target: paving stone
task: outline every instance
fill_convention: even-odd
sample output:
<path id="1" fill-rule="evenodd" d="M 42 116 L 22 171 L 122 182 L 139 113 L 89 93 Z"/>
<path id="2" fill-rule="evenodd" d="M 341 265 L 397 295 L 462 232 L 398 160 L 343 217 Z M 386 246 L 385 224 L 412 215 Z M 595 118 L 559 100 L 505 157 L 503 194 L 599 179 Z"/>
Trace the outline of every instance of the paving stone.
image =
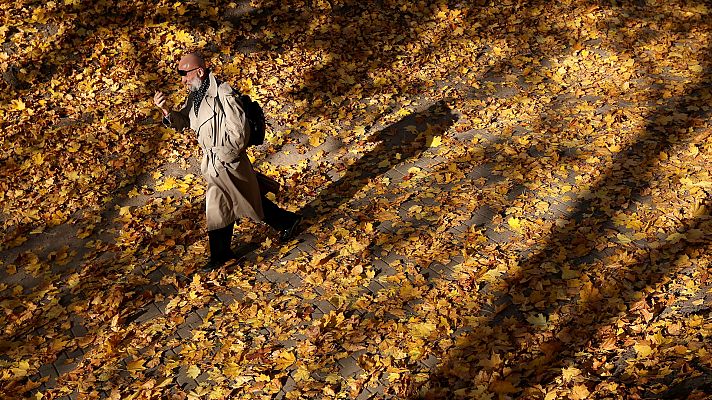
<path id="1" fill-rule="evenodd" d="M 372 261 L 372 264 L 374 268 L 376 273 L 375 278 L 378 278 L 387 276 L 391 276 L 397 273 L 396 269 L 387 263 L 382 260 L 377 258 Z"/>
<path id="2" fill-rule="evenodd" d="M 207 306 L 202 308 L 195 310 L 195 312 L 198 316 L 200 318 L 199 322 L 197 322 L 193 325 L 196 327 L 201 325 L 206 322 L 206 317 L 207 317 L 210 310 L 210 306 Z"/>
<path id="3" fill-rule="evenodd" d="M 165 275 L 160 267 L 150 272 L 147 276 L 147 278 L 153 282 L 160 282 L 161 280 Z"/>
<path id="4" fill-rule="evenodd" d="M 72 371 L 76 367 L 77 363 L 70 360 L 65 353 L 62 353 L 53 364 L 56 369 L 59 376 L 60 376 Z"/>
<path id="5" fill-rule="evenodd" d="M 275 283 L 286 282 L 287 280 L 285 276 L 283 274 L 272 269 L 268 269 L 268 270 L 262 272 L 262 275 L 271 283 Z"/>
<path id="6" fill-rule="evenodd" d="M 204 371 L 206 372 L 202 372 L 199 376 L 196 377 L 195 381 L 199 384 L 205 382 L 209 379 L 210 375 L 209 376 L 209 371 Z"/>
<path id="7" fill-rule="evenodd" d="M 302 277 L 297 274 L 291 273 L 287 273 L 286 275 L 287 279 L 286 283 L 287 282 L 292 288 L 296 288 L 302 286 L 304 283 Z"/>
<path id="8" fill-rule="evenodd" d="M 324 315 L 324 313 L 318 308 L 314 307 L 313 311 L 311 315 L 311 319 L 314 321 L 321 319 Z"/>
<path id="9" fill-rule="evenodd" d="M 181 388 L 186 392 L 189 392 L 195 389 L 198 385 L 198 383 L 187 375 L 187 371 L 188 367 L 182 365 L 179 369 L 176 379 L 176 381 Z"/>
<path id="10" fill-rule="evenodd" d="M 217 299 L 223 304 L 225 305 L 229 305 L 233 303 L 236 299 L 236 297 L 234 293 L 230 292 L 220 292 L 216 294 Z"/>
<path id="11" fill-rule="evenodd" d="M 305 252 L 313 252 L 317 241 L 316 237 L 314 235 L 307 233 L 302 233 L 299 238 L 299 243 L 296 248 Z"/>
<path id="12" fill-rule="evenodd" d="M 372 279 L 367 288 L 370 292 L 374 294 L 374 295 L 384 289 L 384 286 L 376 279 Z"/>
<path id="13" fill-rule="evenodd" d="M 334 305 L 329 302 L 325 300 L 317 300 L 312 303 L 316 308 L 320 310 L 325 314 L 327 314 L 337 308 Z"/>
<path id="14" fill-rule="evenodd" d="M 383 176 L 387 177 L 388 178 L 392 180 L 390 181 L 396 181 L 400 182 L 404 176 L 402 172 L 395 168 L 391 168 L 390 170 L 386 172 Z"/>
<path id="15" fill-rule="evenodd" d="M 352 377 L 363 371 L 359 364 L 358 365 L 357 356 L 351 355 L 343 359 L 338 360 L 337 363 L 339 367 L 339 372 L 340 376 L 347 378 Z"/>
<path id="16" fill-rule="evenodd" d="M 191 327 L 196 327 L 203 323 L 203 317 L 202 319 L 201 315 L 196 312 L 190 312 L 185 318 L 184 325 L 188 325 Z M 203 312 L 207 313 L 207 308 L 205 308 Z"/>
<path id="17" fill-rule="evenodd" d="M 315 293 L 316 293 L 318 297 L 322 297 L 325 296 L 325 292 L 326 293 L 323 287 L 317 286 L 316 285 L 313 289 Z"/>
<path id="18" fill-rule="evenodd" d="M 73 322 L 71 330 L 74 337 L 77 338 L 85 336 L 88 332 L 88 330 L 81 323 L 77 322 Z"/>
<path id="19" fill-rule="evenodd" d="M 420 359 L 420 364 L 422 364 L 426 369 L 430 370 L 434 369 L 437 365 L 439 361 L 439 359 L 433 355 L 431 354 L 428 358 L 421 360 Z"/>
<path id="20" fill-rule="evenodd" d="M 161 285 L 160 284 L 159 289 L 161 293 L 168 297 L 176 294 L 177 293 L 177 289 L 172 285 Z"/>
<path id="21" fill-rule="evenodd" d="M 135 321 L 140 324 L 162 316 L 162 312 L 155 303 L 151 303 L 143 308 L 143 313 L 136 318 Z"/>
<path id="22" fill-rule="evenodd" d="M 376 226 L 375 229 L 376 231 L 384 233 L 392 233 L 393 231 L 393 225 L 392 221 L 384 221 Z"/>
<path id="23" fill-rule="evenodd" d="M 82 349 L 78 348 L 74 350 L 66 353 L 67 355 L 68 360 L 75 360 L 72 362 L 77 363 L 82 360 L 84 356 L 84 352 Z"/>
<path id="24" fill-rule="evenodd" d="M 507 243 L 511 241 L 514 234 L 513 232 L 506 230 L 499 232 L 492 229 L 487 229 L 485 232 L 485 236 L 490 240 L 497 243 L 503 243 L 501 244 Z"/>
<path id="25" fill-rule="evenodd" d="M 383 395 L 385 390 L 385 386 L 383 382 L 383 378 L 378 381 L 376 385 L 371 387 L 367 387 L 367 390 L 371 393 L 372 397 L 370 398 L 383 398 Z"/>
<path id="26" fill-rule="evenodd" d="M 295 381 L 291 375 L 292 374 L 286 376 L 286 378 L 284 383 L 279 393 L 278 394 L 275 398 L 275 400 L 280 400 L 284 398 L 289 393 L 293 391 L 296 387 L 297 386 Z"/>
<path id="27" fill-rule="evenodd" d="M 369 400 L 374 398 L 374 396 L 370 391 L 365 388 L 364 388 L 355 399 L 356 400 Z"/>
<path id="28" fill-rule="evenodd" d="M 53 364 L 43 364 L 39 369 L 39 373 L 40 377 L 49 377 L 48 383 L 51 381 L 55 381 L 56 379 L 59 375 L 56 369 Z"/>
<path id="29" fill-rule="evenodd" d="M 245 292 L 242 288 L 238 287 L 234 287 L 230 288 L 230 291 L 234 297 L 235 301 L 240 302 L 245 296 Z"/>
<path id="30" fill-rule="evenodd" d="M 170 301 L 170 299 L 164 299 L 164 300 L 157 302 L 151 303 L 154 304 L 161 314 L 165 314 L 166 312 L 166 308 Z"/>
<path id="31" fill-rule="evenodd" d="M 183 340 L 187 340 L 191 338 L 192 336 L 192 331 L 191 327 L 187 325 L 183 325 L 183 326 L 179 328 L 176 332 Z"/>

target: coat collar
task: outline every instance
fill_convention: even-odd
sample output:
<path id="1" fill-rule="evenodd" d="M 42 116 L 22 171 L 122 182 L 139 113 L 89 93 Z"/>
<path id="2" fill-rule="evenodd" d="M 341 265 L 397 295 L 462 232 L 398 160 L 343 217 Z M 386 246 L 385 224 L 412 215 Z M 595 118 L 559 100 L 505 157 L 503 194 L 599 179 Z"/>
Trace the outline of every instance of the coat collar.
<path id="1" fill-rule="evenodd" d="M 208 89 L 206 92 L 206 96 L 213 98 L 217 97 L 218 91 L 218 85 L 217 80 L 214 74 L 210 71 L 208 74 L 208 78 L 210 82 Z"/>

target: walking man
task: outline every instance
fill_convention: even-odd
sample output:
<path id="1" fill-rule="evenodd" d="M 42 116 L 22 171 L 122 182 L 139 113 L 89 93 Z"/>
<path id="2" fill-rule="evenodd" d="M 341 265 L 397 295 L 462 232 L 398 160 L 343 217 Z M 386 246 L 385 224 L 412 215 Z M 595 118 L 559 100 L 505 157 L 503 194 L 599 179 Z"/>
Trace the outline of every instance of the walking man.
<path id="1" fill-rule="evenodd" d="M 179 111 L 169 109 L 163 92 L 155 92 L 154 104 L 163 111 L 163 123 L 179 131 L 189 126 L 196 133 L 198 142 L 203 152 L 201 171 L 207 182 L 206 201 L 206 215 L 210 252 L 210 261 L 207 267 L 214 268 L 235 257 L 231 249 L 231 243 L 234 223 L 242 217 L 248 217 L 256 221 L 263 221 L 279 232 L 279 240 L 284 241 L 291 239 L 302 217 L 280 208 L 261 193 L 255 173 L 245 150 L 249 139 L 250 127 L 238 96 L 228 83 L 222 82 L 207 68 L 201 56 L 195 52 L 182 56 L 176 69 L 189 93 L 185 103 Z"/>

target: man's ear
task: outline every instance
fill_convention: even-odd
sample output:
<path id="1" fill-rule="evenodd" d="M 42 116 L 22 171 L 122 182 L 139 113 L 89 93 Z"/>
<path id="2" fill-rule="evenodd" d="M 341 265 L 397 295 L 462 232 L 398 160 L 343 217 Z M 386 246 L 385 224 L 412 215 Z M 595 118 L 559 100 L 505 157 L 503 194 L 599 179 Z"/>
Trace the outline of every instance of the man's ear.
<path id="1" fill-rule="evenodd" d="M 205 69 L 201 67 L 198 71 L 198 75 L 200 78 L 204 78 L 203 77 L 205 73 Z"/>

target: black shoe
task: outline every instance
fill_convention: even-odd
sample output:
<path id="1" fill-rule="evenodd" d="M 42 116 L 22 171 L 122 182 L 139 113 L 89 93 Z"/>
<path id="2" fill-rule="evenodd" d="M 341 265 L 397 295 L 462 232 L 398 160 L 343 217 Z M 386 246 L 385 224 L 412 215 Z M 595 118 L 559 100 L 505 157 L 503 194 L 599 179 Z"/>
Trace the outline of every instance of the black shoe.
<path id="1" fill-rule="evenodd" d="M 279 234 L 279 241 L 284 243 L 285 242 L 291 239 L 294 235 L 298 226 L 302 220 L 302 216 L 298 215 L 297 215 L 294 221 L 290 227 L 285 229 L 281 230 Z"/>

